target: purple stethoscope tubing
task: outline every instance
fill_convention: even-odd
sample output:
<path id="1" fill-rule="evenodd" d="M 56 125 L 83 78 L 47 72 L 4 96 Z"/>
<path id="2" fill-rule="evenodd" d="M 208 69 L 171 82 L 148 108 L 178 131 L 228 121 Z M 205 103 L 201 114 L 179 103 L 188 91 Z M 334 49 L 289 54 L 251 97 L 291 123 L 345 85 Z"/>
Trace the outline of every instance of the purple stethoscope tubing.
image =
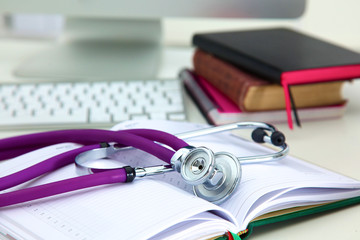
<path id="1" fill-rule="evenodd" d="M 175 151 L 188 146 L 186 142 L 168 133 L 156 130 L 148 129 L 135 129 L 115 131 L 92 129 L 78 129 L 74 130 L 62 130 L 31 134 L 4 139 L 0 140 L 0 160 L 9 159 L 20 155 L 49 145 L 66 142 L 71 142 L 86 145 L 52 157 L 32 166 L 15 173 L 0 178 L 0 191 L 13 187 L 49 172 L 74 162 L 74 158 L 81 153 L 87 151 L 101 147 L 100 142 L 113 142 L 123 147 L 131 146 L 149 153 L 170 164 L 170 161 Z M 131 168 L 124 167 L 118 169 L 110 170 L 89 175 L 81 176 L 37 186 L 0 194 L 0 207 L 7 206 L 28 201 L 72 191 L 95 186 L 113 183 L 132 181 L 134 175 Z M 159 144 L 159 143 L 165 144 L 173 150 Z"/>

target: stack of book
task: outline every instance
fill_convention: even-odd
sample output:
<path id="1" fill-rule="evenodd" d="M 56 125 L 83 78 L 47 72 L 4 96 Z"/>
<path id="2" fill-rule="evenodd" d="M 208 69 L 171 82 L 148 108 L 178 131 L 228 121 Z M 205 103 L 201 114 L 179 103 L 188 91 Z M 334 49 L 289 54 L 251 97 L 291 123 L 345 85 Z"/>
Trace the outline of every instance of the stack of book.
<path id="1" fill-rule="evenodd" d="M 360 76 L 360 54 L 312 37 L 287 29 L 276 28 L 260 30 L 227 32 L 196 34 L 193 38 L 193 44 L 197 47 L 193 56 L 193 70 L 184 70 L 180 75 L 186 87 L 210 123 L 218 125 L 238 121 L 264 121 L 272 123 L 287 122 L 292 129 L 292 114 L 301 121 L 326 119 L 341 117 L 345 112 L 346 101 L 342 95 L 342 90 L 345 80 L 349 80 Z M 295 110 L 291 113 L 291 105 Z"/>

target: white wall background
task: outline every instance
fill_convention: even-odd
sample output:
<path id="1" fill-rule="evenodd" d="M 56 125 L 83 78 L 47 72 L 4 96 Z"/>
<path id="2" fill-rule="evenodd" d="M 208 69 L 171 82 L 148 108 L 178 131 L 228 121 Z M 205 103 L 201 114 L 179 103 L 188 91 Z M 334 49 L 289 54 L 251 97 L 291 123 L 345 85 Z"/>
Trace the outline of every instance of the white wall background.
<path id="1" fill-rule="evenodd" d="M 289 26 L 341 45 L 349 47 L 354 49 L 360 51 L 360 0 L 308 0 L 304 16 L 299 19 L 291 20 L 262 20 L 240 19 L 186 19 L 178 18 L 174 19 L 168 18 L 163 21 L 164 31 L 164 40 L 167 45 L 191 45 L 191 38 L 194 33 L 200 32 L 230 30 L 256 28 L 260 28 L 278 26 Z M 0 33 L 4 28 L 2 20 L 0 17 Z"/>
<path id="2" fill-rule="evenodd" d="M 166 43 L 173 45 L 190 45 L 192 33 L 199 32 L 254 28 L 259 28 L 277 26 L 289 26 L 303 31 L 316 36 L 353 49 L 360 51 L 360 0 L 308 0 L 307 7 L 304 15 L 300 19 L 292 20 L 260 20 L 238 19 L 174 19 L 164 19 L 164 39 Z"/>

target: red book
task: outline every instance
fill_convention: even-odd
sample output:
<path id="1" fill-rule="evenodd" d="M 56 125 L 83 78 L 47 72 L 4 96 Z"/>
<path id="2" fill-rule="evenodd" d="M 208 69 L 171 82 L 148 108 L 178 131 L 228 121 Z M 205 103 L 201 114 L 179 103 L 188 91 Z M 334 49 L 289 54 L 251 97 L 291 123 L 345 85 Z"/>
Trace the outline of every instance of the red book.
<path id="1" fill-rule="evenodd" d="M 289 127 L 292 128 L 292 122 L 290 96 L 289 85 L 304 84 L 319 82 L 347 80 L 360 77 L 360 54 L 355 52 L 333 44 L 292 30 L 281 28 L 269 29 L 210 33 L 198 34 L 194 35 L 193 40 L 193 44 L 199 48 L 238 67 L 240 67 L 269 81 L 283 85 L 284 90 Z"/>

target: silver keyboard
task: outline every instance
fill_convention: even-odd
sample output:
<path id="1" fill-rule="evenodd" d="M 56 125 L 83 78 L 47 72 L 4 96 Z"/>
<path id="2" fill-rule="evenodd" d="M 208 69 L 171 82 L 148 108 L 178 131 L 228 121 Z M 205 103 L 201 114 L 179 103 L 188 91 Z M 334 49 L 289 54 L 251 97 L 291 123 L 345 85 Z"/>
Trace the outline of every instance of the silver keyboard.
<path id="1" fill-rule="evenodd" d="M 0 128 L 23 128 L 51 126 L 57 125 L 62 126 L 70 125 L 75 126 L 97 125 L 110 126 L 125 120 L 154 119 L 175 120 L 184 121 L 186 118 L 180 80 L 152 80 L 150 81 L 125 81 L 103 82 L 81 82 L 71 83 L 59 82 L 55 83 L 13 84 L 0 84 Z"/>

